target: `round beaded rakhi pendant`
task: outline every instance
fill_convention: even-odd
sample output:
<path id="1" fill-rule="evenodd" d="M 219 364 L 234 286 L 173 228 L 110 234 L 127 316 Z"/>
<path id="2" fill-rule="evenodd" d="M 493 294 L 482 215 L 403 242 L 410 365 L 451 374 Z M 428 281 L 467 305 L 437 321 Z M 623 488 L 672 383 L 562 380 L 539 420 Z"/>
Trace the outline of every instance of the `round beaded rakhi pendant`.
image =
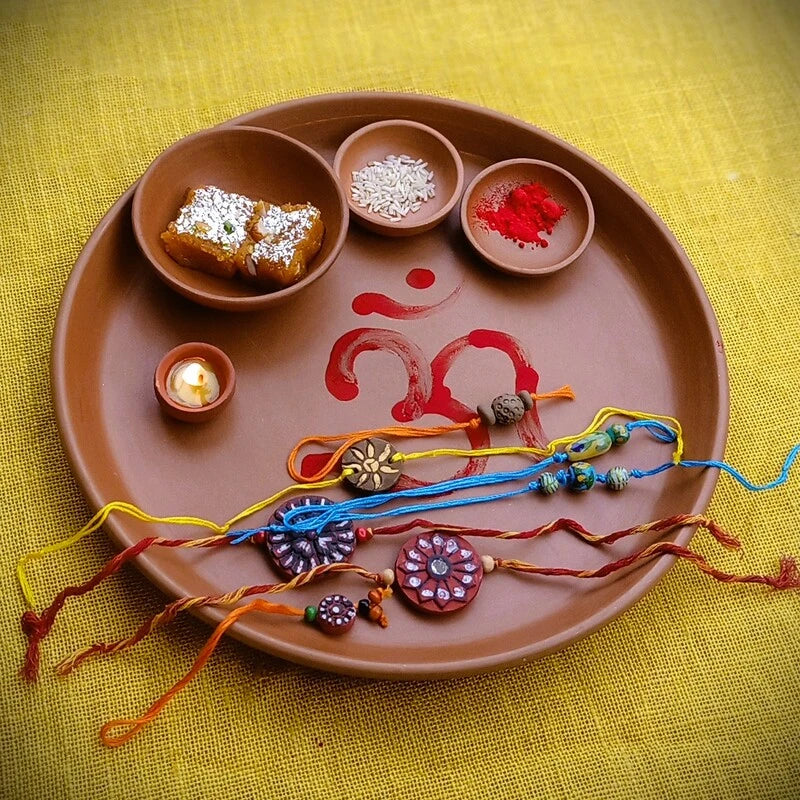
<path id="1" fill-rule="evenodd" d="M 397 452 L 389 442 L 378 438 L 369 438 L 355 444 L 348 449 L 342 459 L 342 469 L 351 471 L 346 476 L 347 481 L 360 490 L 368 492 L 383 492 L 388 490 L 397 482 L 401 475 L 401 469 L 392 461 Z"/>
<path id="2" fill-rule="evenodd" d="M 459 536 L 434 533 L 418 535 L 405 543 L 398 554 L 395 567 L 396 579 L 401 592 L 413 605 L 422 610 L 437 614 L 456 611 L 467 605 L 477 595 L 483 576 L 483 566 L 479 556 L 468 542 Z"/>
<path id="3" fill-rule="evenodd" d="M 338 521 L 325 526 L 320 532 L 312 531 L 268 530 L 264 544 L 268 554 L 278 568 L 289 576 L 294 576 L 321 565 L 348 561 L 354 552 L 356 541 L 353 525 L 347 521 Z M 298 509 L 333 505 L 332 501 L 324 497 L 311 495 L 294 498 L 280 506 L 270 518 L 268 526 L 282 527 L 286 513 L 291 509 Z M 302 521 L 307 515 L 300 513 L 294 518 L 295 522 Z"/>
<path id="4" fill-rule="evenodd" d="M 339 635 L 344 633 L 352 627 L 355 621 L 357 613 L 354 604 L 345 596 L 338 594 L 333 594 L 322 599 L 316 609 L 315 621 L 322 631 L 330 635 Z"/>

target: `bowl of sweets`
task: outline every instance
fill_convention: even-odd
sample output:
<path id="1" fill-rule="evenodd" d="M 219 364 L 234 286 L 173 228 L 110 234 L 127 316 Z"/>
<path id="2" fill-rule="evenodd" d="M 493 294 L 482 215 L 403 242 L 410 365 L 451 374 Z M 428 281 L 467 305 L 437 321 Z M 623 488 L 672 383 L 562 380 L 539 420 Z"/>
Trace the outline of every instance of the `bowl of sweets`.
<path id="1" fill-rule="evenodd" d="M 265 309 L 294 296 L 322 276 L 331 267 L 343 247 L 348 229 L 349 213 L 345 196 L 333 171 L 321 155 L 285 134 L 254 127 L 241 126 L 209 129 L 179 140 L 156 158 L 140 180 L 133 199 L 132 224 L 139 248 L 163 281 L 181 295 L 197 303 L 220 310 L 249 311 Z"/>

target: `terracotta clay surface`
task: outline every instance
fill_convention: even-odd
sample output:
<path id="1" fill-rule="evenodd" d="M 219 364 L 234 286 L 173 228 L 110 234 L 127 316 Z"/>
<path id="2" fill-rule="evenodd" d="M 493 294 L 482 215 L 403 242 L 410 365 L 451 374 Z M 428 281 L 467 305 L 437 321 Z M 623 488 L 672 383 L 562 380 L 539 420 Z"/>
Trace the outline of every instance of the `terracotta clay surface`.
<path id="1" fill-rule="evenodd" d="M 338 176 L 346 196 L 352 216 L 367 229 L 386 236 L 409 236 L 430 230 L 443 221 L 462 196 L 464 173 L 462 159 L 453 144 L 436 129 L 412 120 L 385 120 L 364 126 L 347 137 L 334 156 L 334 170 Z M 427 162 L 429 170 L 433 172 L 436 196 L 422 203 L 421 208 L 398 221 L 391 221 L 354 203 L 350 190 L 353 172 L 363 168 L 373 161 L 382 161 L 389 155 L 404 155 Z"/>
<path id="2" fill-rule="evenodd" d="M 343 193 L 330 167 L 315 151 L 280 133 L 247 126 L 204 131 L 182 139 L 159 155 L 144 174 L 136 189 L 132 211 L 133 230 L 144 255 L 164 282 L 186 298 L 213 308 L 234 311 L 252 311 L 274 306 L 302 291 L 325 273 L 340 253 L 347 233 L 349 215 Z M 237 278 L 225 279 L 183 266 L 168 255 L 160 235 L 176 217 L 188 189 L 214 185 L 224 190 L 278 205 L 311 203 L 320 210 L 325 229 L 321 249 L 309 264 L 307 276 L 288 288 L 272 292 Z"/>
<path id="3" fill-rule="evenodd" d="M 577 400 L 539 402 L 518 427 L 492 428 L 489 443 L 502 445 L 578 432 L 607 404 L 676 415 L 684 425 L 688 458 L 722 458 L 728 419 L 727 371 L 719 331 L 699 278 L 672 234 L 640 198 L 608 171 L 569 145 L 525 123 L 479 107 L 436 98 L 372 93 L 308 98 L 254 112 L 234 122 L 282 130 L 308 144 L 329 161 L 350 133 L 381 118 L 413 118 L 441 130 L 462 152 L 467 181 L 492 162 L 524 156 L 559 164 L 583 182 L 595 205 L 596 231 L 584 253 L 570 268 L 534 281 L 497 272 L 480 260 L 463 236 L 457 208 L 440 227 L 418 236 L 388 241 L 353 225 L 335 269 L 286 303 L 264 314 L 226 315 L 184 300 L 159 281 L 137 248 L 130 221 L 132 190 L 124 195 L 97 227 L 73 269 L 58 316 L 52 355 L 52 386 L 58 424 L 74 472 L 93 509 L 115 499 L 132 501 L 153 514 L 196 514 L 223 522 L 248 505 L 291 483 L 284 462 L 295 442 L 310 434 L 334 434 L 404 422 L 433 426 L 474 415 L 476 406 L 506 392 L 548 390 L 570 382 Z M 631 606 L 666 572 L 672 560 L 657 560 L 608 580 L 523 577 L 498 570 L 486 575 L 479 595 L 459 613 L 430 617 L 393 598 L 382 602 L 390 626 L 356 625 L 347 637 L 326 637 L 311 625 L 288 625 L 267 615 L 251 615 L 231 628 L 238 639 L 292 661 L 346 674 L 404 679 L 444 677 L 489 670 L 539 657 L 587 635 Z M 716 471 L 673 470 L 654 478 L 633 482 L 624 490 L 536 495 L 424 515 L 453 524 L 522 529 L 567 516 L 602 533 L 662 516 L 705 510 L 718 476 Z M 162 415 L 150 388 L 154 364 L 179 341 L 211 340 L 229 355 L 238 369 L 236 401 L 208 425 L 184 425 Z M 242 585 L 274 582 L 282 578 L 256 546 L 147 553 L 135 560 L 144 575 L 169 597 L 222 593 Z M 631 537 L 608 548 L 594 547 L 562 533 L 524 542 L 471 539 L 478 554 L 522 559 L 546 566 L 597 567 L 652 542 Z M 514 469 L 530 462 L 503 456 L 486 463 L 453 458 L 422 459 L 404 464 L 404 479 L 443 479 L 459 471 Z M 593 461 L 597 468 L 654 466 L 669 458 L 670 448 L 647 437 L 638 437 Z M 391 567 L 410 533 L 377 537 L 356 547 L 351 561 L 377 571 Z M 366 584 L 355 577 L 341 576 L 284 596 L 294 606 L 314 605 L 331 592 L 363 598 Z M 119 548 L 151 535 L 177 537 L 188 532 L 112 516 L 105 528 Z M 400 451 L 485 445 L 482 434 L 470 431 L 425 441 L 395 440 Z M 209 623 L 219 622 L 225 611 L 206 608 L 197 615 Z M 271 512 L 267 510 L 243 522 L 243 528 L 264 525 Z M 686 527 L 671 537 L 685 545 L 693 532 Z M 333 499 L 354 496 L 342 489 L 324 493 Z"/>
<path id="4" fill-rule="evenodd" d="M 461 208 L 461 219 L 465 234 L 480 256 L 489 264 L 508 273 L 525 276 L 537 276 L 555 272 L 574 262 L 585 250 L 594 231 L 595 223 L 594 208 L 589 194 L 577 178 L 559 166 L 538 160 L 519 158 L 492 165 L 475 177 L 464 193 Z M 489 228 L 477 218 L 476 209 L 484 199 L 501 189 L 508 193 L 514 187 L 537 182 L 548 189 L 552 198 L 567 209 L 567 213 L 556 223 L 552 234 L 544 235 L 548 247 L 527 245 L 520 247 L 518 243 Z"/>
<path id="5" fill-rule="evenodd" d="M 217 416 L 231 399 L 235 391 L 235 370 L 233 364 L 224 352 L 215 346 L 201 342 L 189 342 L 177 346 L 164 355 L 155 369 L 153 384 L 156 398 L 161 406 L 168 415 L 181 421 L 193 423 L 209 421 Z M 219 383 L 220 392 L 216 400 L 204 406 L 194 408 L 178 403 L 170 397 L 167 388 L 168 377 L 173 366 L 189 358 L 203 359 L 210 364 Z"/>

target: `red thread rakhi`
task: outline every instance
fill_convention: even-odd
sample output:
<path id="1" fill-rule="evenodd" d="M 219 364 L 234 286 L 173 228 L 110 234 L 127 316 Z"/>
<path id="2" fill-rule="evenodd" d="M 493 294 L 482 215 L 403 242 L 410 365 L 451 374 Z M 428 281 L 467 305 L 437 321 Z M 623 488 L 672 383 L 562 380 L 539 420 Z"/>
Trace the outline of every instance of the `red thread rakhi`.
<path id="1" fill-rule="evenodd" d="M 577 578 L 600 578 L 650 558 L 667 555 L 689 560 L 705 573 L 722 582 L 759 584 L 778 589 L 800 589 L 800 576 L 795 558 L 784 557 L 778 576 L 735 575 L 715 569 L 699 554 L 671 542 L 657 542 L 637 552 L 596 569 L 585 570 L 543 567 L 513 559 L 480 556 L 460 534 L 482 537 L 530 539 L 559 530 L 566 530 L 593 544 L 610 544 L 622 538 L 641 533 L 662 532 L 693 523 L 705 528 L 724 546 L 735 549 L 740 547 L 739 541 L 708 518 L 697 515 L 677 515 L 601 536 L 592 533 L 573 520 L 561 519 L 528 531 L 512 532 L 444 525 L 419 519 L 401 526 L 371 531 L 378 535 L 424 530 L 402 545 L 396 564 L 405 560 L 419 569 L 398 568 L 398 580 L 402 593 L 418 608 L 436 613 L 447 613 L 464 607 L 477 595 L 483 574 L 499 569 L 544 576 L 567 576 Z M 223 633 L 242 616 L 257 612 L 297 617 L 318 625 L 326 634 L 347 632 L 356 619 L 355 605 L 340 593 L 322 599 L 317 607 L 309 606 L 303 610 L 258 599 L 232 610 L 216 628 L 187 674 L 177 682 L 139 718 L 112 720 L 101 728 L 101 740 L 109 747 L 119 746 L 129 741 L 158 716 L 168 702 L 192 681 L 211 655 Z M 394 577 L 390 569 L 378 574 L 350 564 L 336 564 L 319 567 L 282 585 L 243 587 L 227 595 L 187 598 L 170 603 L 165 611 L 148 621 L 130 639 L 108 644 L 99 643 L 61 662 L 57 669 L 60 674 L 67 674 L 89 656 L 123 650 L 139 641 L 155 628 L 173 620 L 181 611 L 206 605 L 229 605 L 255 594 L 295 588 L 323 576 L 343 572 L 352 572 L 378 584 L 359 605 L 360 613 L 385 627 L 387 623 L 380 602 L 391 595 L 390 583 Z M 433 580 L 433 595 L 430 599 L 405 579 L 422 571 Z M 455 599 L 459 585 L 466 591 L 460 601 Z M 443 586 L 449 593 L 449 598 L 437 593 Z M 82 594 L 81 586 L 73 594 Z"/>
<path id="2" fill-rule="evenodd" d="M 452 539 L 459 548 L 471 551 L 454 562 L 456 575 L 490 573 L 496 568 L 546 576 L 564 576 L 578 578 L 601 578 L 639 562 L 667 554 L 690 561 L 705 573 L 722 582 L 760 584 L 777 589 L 799 588 L 800 584 L 795 559 L 788 557 L 782 559 L 778 576 L 750 575 L 733 575 L 714 568 L 698 553 L 670 542 L 657 542 L 642 550 L 595 569 L 586 570 L 558 567 L 547 567 L 485 555 L 480 557 L 464 536 L 499 539 L 532 539 L 559 531 L 569 532 L 594 545 L 609 545 L 629 536 L 668 532 L 680 527 L 696 525 L 709 531 L 716 541 L 730 549 L 740 549 L 741 542 L 706 516 L 681 514 L 598 536 L 574 520 L 562 518 L 530 530 L 514 532 L 449 525 L 418 519 L 400 525 L 366 530 L 369 536 L 398 534 L 419 530 L 424 531 L 402 545 L 395 565 L 413 549 L 426 557 L 424 563 L 418 558 L 406 559 L 424 566 L 424 574 L 435 576 L 437 584 L 447 585 L 451 574 L 436 565 L 428 571 L 428 559 L 439 556 L 450 557 L 448 540 Z M 358 604 L 360 613 L 385 627 L 386 620 L 382 612 L 369 611 L 389 594 L 384 591 L 397 579 L 402 594 L 423 610 L 435 610 L 423 594 L 416 602 L 410 594 L 423 584 L 402 586 L 405 578 L 423 570 L 406 569 L 404 560 L 402 569 L 374 572 L 352 564 L 343 563 L 319 566 L 284 583 L 246 586 L 224 594 L 178 599 L 143 624 L 132 636 L 109 643 L 97 643 L 60 663 L 57 671 L 66 675 L 88 657 L 124 650 L 140 641 L 154 630 L 174 620 L 181 612 L 205 606 L 232 606 L 256 594 L 272 594 L 299 588 L 327 576 L 352 573 L 374 584 L 380 595 L 371 594 Z M 134 547 L 110 560 L 98 575 L 81 585 L 67 588 L 39 616 L 30 610 L 23 615 L 23 628 L 30 641 L 22 674 L 30 680 L 35 680 L 38 672 L 39 648 L 67 599 L 89 593 L 104 578 L 114 574 L 128 560 L 135 556 Z M 435 613 L 445 613 L 465 607 L 477 594 L 477 589 L 466 597 Z M 429 550 L 419 546 L 420 535 L 430 540 L 437 535 L 442 540 Z M 476 566 L 474 570 L 458 566 L 465 563 Z M 463 587 L 471 583 L 458 578 Z"/>
<path id="3" fill-rule="evenodd" d="M 441 543 L 424 539 L 416 542 L 412 548 L 415 555 L 433 548 L 432 559 L 425 560 L 424 568 L 414 563 L 418 560 L 408 552 L 395 563 L 401 575 L 401 586 L 409 599 L 423 609 L 442 613 L 462 607 L 478 592 L 473 590 L 473 572 L 478 580 L 483 574 L 467 545 L 454 538 Z M 262 533 L 263 528 L 234 533 L 235 539 L 169 540 L 154 538 L 143 540 L 111 560 L 99 574 L 80 587 L 71 587 L 63 591 L 40 616 L 31 610 L 23 616 L 23 628 L 29 641 L 23 673 L 29 680 L 35 679 L 38 669 L 40 643 L 48 634 L 67 597 L 86 593 L 118 569 L 126 561 L 153 545 L 172 547 L 212 546 L 237 542 L 239 536 L 254 538 Z M 630 565 L 643 558 L 666 554 L 692 559 L 700 569 L 722 580 L 733 582 L 761 582 L 779 588 L 794 588 L 797 568 L 791 559 L 784 559 L 779 577 L 774 579 L 752 576 L 741 578 L 716 572 L 695 554 L 670 543 L 662 543 L 626 559 L 622 559 L 598 571 L 573 570 L 566 568 L 545 568 L 515 560 L 493 559 L 487 563 L 484 556 L 480 565 L 484 572 L 495 566 L 536 574 L 581 577 L 600 577 Z M 635 476 L 645 477 L 658 474 L 669 468 L 679 466 L 723 469 L 751 491 L 764 491 L 782 485 L 788 478 L 790 468 L 800 453 L 800 445 L 796 445 L 786 458 L 779 478 L 763 485 L 753 484 L 731 466 L 717 461 L 681 461 L 674 453 L 673 460 L 651 470 L 630 472 Z M 301 525 L 302 545 L 310 544 L 312 537 L 329 537 L 338 548 L 342 544 L 329 535 L 328 527 L 345 518 L 338 512 L 349 511 L 351 500 L 338 505 L 319 497 L 317 505 L 322 514 L 306 526 L 302 519 L 306 512 L 296 516 Z M 587 490 L 603 477 L 607 486 L 616 491 L 610 480 L 621 468 L 614 467 L 604 476 L 597 476 L 589 463 L 576 462 L 567 470 L 558 472 L 557 483 L 573 486 L 578 492 Z M 612 434 L 607 432 L 602 443 L 595 435 L 573 442 L 569 447 L 578 452 L 551 457 L 551 462 L 568 460 L 572 455 L 580 457 L 598 449 L 604 453 L 610 446 Z M 545 472 L 539 478 L 521 489 L 506 493 L 440 503 L 440 507 L 448 507 L 465 502 L 483 502 L 536 490 L 548 494 L 548 484 L 542 482 Z M 512 473 L 500 473 L 480 479 L 498 483 L 524 475 L 526 479 L 547 464 L 543 461 L 533 467 Z M 680 440 L 678 432 L 652 420 L 638 421 L 619 427 L 627 432 L 631 426 L 657 426 L 655 430 L 671 434 L 662 441 Z M 311 570 L 302 572 L 294 578 L 320 575 L 336 566 L 347 567 L 345 560 L 335 561 L 331 557 L 331 563 L 315 564 Z M 383 512 L 362 514 L 360 518 L 413 513 L 419 508 L 411 506 Z M 310 513 L 314 504 L 308 496 L 298 509 L 288 510 L 279 531 L 289 531 L 289 515 L 307 506 Z M 535 531 L 519 533 L 494 531 L 488 533 L 499 538 L 531 538 Z M 487 532 L 443 526 L 444 531 L 487 536 Z M 353 537 L 365 541 L 373 532 L 368 529 L 359 529 L 359 533 L 348 537 L 347 548 L 351 547 Z M 385 625 L 385 617 L 380 609 L 372 608 L 369 616 Z M 647 525 L 610 535 L 616 538 L 631 533 L 647 531 Z M 374 495 L 372 506 L 384 504 L 393 495 Z M 446 482 L 424 490 L 425 494 L 441 492 Z M 690 518 L 683 516 L 684 524 L 701 523 L 702 517 Z M 274 591 L 282 591 L 293 587 L 292 579 Z M 730 537 L 721 537 L 722 544 L 736 542 Z M 420 490 L 409 490 L 406 495 L 420 496 Z M 386 530 L 396 533 L 405 528 L 400 526 Z M 464 479 L 454 485 L 463 486 L 469 479 Z M 292 568 L 284 567 L 290 573 L 296 566 L 293 561 Z M 657 521 L 654 526 L 662 525 L 665 521 Z M 391 580 L 383 581 L 388 586 Z M 668 521 L 674 525 L 674 518 Z"/>

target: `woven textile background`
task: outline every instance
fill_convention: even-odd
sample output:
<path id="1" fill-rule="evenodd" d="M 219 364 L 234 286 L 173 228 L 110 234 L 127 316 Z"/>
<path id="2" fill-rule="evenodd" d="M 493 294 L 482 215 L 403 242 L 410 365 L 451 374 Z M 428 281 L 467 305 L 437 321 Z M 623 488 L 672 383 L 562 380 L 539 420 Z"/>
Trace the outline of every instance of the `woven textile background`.
<path id="1" fill-rule="evenodd" d="M 28 687 L 16 676 L 24 645 L 18 622 L 23 606 L 12 572 L 20 554 L 62 538 L 82 525 L 89 515 L 60 447 L 49 394 L 48 357 L 59 297 L 81 247 L 106 210 L 162 149 L 181 136 L 255 108 L 309 94 L 371 88 L 436 94 L 482 104 L 535 123 L 593 155 L 641 193 L 679 237 L 700 274 L 719 318 L 731 370 L 732 420 L 727 457 L 756 480 L 773 478 L 779 458 L 800 436 L 800 168 L 799 5 L 761 0 L 539 0 L 535 2 L 302 2 L 183 0 L 176 2 L 5 2 L 0 3 L 0 314 L 1 460 L 0 795 L 4 798 L 627 798 L 788 798 L 800 796 L 800 595 L 722 586 L 679 563 L 643 601 L 611 625 L 559 654 L 508 672 L 444 683 L 394 684 L 323 675 L 280 662 L 226 640 L 203 675 L 138 740 L 112 752 L 99 744 L 97 729 L 108 719 L 140 712 L 185 670 L 210 630 L 189 618 L 122 656 L 57 679 L 47 667 L 95 634 L 110 637 L 157 610 L 162 600 L 132 569 L 66 612 L 44 650 L 45 669 L 38 686 Z M 800 553 L 800 475 L 786 489 L 756 498 L 722 479 L 709 511 L 746 541 L 743 558 L 695 543 L 724 570 L 772 572 L 781 553 Z M 31 569 L 40 600 L 92 574 L 113 552 L 100 536 Z"/>

